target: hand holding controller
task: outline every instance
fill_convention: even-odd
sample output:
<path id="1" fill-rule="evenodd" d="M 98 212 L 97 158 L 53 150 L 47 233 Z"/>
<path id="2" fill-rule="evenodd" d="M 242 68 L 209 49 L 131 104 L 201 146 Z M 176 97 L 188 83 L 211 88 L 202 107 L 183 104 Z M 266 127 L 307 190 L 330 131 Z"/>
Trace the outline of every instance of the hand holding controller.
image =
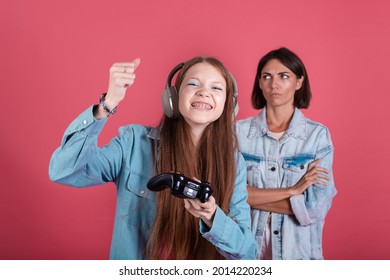
<path id="1" fill-rule="evenodd" d="M 171 190 L 172 195 L 181 198 L 197 198 L 203 203 L 207 201 L 212 194 L 212 190 L 208 182 L 204 182 L 200 183 L 187 177 L 180 173 L 176 172 L 177 173 L 162 173 L 155 176 L 150 179 L 147 184 L 148 189 L 152 191 L 161 191 L 169 187 Z"/>

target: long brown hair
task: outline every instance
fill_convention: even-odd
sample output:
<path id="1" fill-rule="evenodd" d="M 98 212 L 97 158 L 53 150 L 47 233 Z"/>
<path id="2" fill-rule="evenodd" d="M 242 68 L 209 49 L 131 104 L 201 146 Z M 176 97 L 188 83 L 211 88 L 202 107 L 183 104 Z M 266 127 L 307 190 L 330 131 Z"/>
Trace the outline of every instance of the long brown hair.
<path id="1" fill-rule="evenodd" d="M 233 124 L 234 118 L 233 85 L 229 72 L 220 61 L 212 57 L 196 57 L 185 63 L 176 80 L 175 85 L 179 93 L 180 86 L 187 70 L 197 63 L 205 62 L 219 69 L 227 84 L 226 90 L 227 94 L 224 110 L 220 118 L 207 126 L 196 147 L 193 142 L 190 135 L 189 127 L 182 116 L 177 119 L 171 119 L 164 116 L 159 126 L 160 131 L 159 155 L 157 159 L 157 173 L 179 171 L 189 177 L 195 177 L 203 181 L 208 181 L 213 189 L 213 194 L 217 204 L 224 212 L 228 213 L 235 180 L 236 169 L 235 164 L 236 136 Z M 168 189 L 157 194 L 156 201 L 157 211 L 155 221 L 149 241 L 148 252 L 150 259 L 223 259 L 212 244 L 200 235 L 199 228 L 199 219 L 192 216 L 184 207 L 184 201 L 171 195 Z"/>

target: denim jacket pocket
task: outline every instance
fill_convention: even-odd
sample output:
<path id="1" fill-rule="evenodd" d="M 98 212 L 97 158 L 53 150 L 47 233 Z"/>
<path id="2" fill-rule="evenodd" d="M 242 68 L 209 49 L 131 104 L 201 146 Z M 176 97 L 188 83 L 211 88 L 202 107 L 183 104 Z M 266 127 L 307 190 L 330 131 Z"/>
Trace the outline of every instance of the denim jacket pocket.
<path id="1" fill-rule="evenodd" d="M 249 185 L 253 186 L 254 187 L 259 187 L 258 183 L 261 182 L 261 179 L 264 174 L 265 166 L 265 160 L 263 157 L 250 155 L 251 154 L 242 153 L 243 156 L 245 160 L 247 172 L 247 177 Z"/>
<path id="2" fill-rule="evenodd" d="M 247 182 L 250 186 L 254 187 L 258 187 L 259 177 L 260 176 L 261 176 L 260 172 L 259 163 L 252 162 L 246 163 L 247 171 Z"/>
<path id="3" fill-rule="evenodd" d="M 147 183 L 149 179 L 149 178 L 139 173 L 135 172 L 130 172 L 126 184 L 126 190 L 141 198 L 154 199 L 154 195 L 147 188 Z"/>
<path id="4" fill-rule="evenodd" d="M 300 164 L 299 166 L 291 165 L 285 162 L 283 164 L 283 168 L 286 170 L 288 170 L 295 173 L 299 173 L 306 172 L 307 166 L 307 164 Z"/>
<path id="5" fill-rule="evenodd" d="M 283 164 L 282 166 L 284 170 L 286 173 L 288 181 L 288 186 L 291 186 L 295 184 L 303 177 L 307 170 L 309 164 L 315 159 L 315 155 L 297 155 L 299 156 L 286 158 L 283 160 Z"/>
<path id="6" fill-rule="evenodd" d="M 144 229 L 150 228 L 153 222 L 155 214 L 155 204 L 154 199 L 156 194 L 148 190 L 146 186 L 149 178 L 142 175 L 136 172 L 130 172 L 127 178 L 126 182 L 124 182 L 125 186 L 123 195 L 119 205 L 120 211 L 122 216 L 128 223 Z"/>

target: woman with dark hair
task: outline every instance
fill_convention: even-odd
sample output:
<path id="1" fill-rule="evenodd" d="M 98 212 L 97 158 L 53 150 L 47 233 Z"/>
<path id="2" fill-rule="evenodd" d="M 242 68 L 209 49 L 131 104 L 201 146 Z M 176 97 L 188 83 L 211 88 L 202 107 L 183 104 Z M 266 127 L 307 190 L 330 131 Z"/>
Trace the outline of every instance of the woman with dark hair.
<path id="1" fill-rule="evenodd" d="M 255 109 L 263 109 L 257 116 L 238 121 L 236 125 L 239 142 L 239 149 L 246 161 L 248 186 L 248 202 L 252 209 L 252 229 L 259 248 L 257 259 L 323 259 L 322 244 L 322 233 L 325 217 L 331 206 L 332 200 L 336 192 L 332 173 L 333 147 L 328 129 L 321 124 L 307 119 L 300 109 L 309 107 L 311 96 L 309 78 L 304 65 L 297 55 L 285 47 L 268 52 L 259 62 L 252 92 L 252 104 Z"/>
<path id="2" fill-rule="evenodd" d="M 135 77 L 134 73 L 140 62 L 139 58 L 127 63 L 115 63 L 110 70 L 110 79 L 107 94 L 102 95 L 99 104 L 92 106 L 78 117 L 66 130 L 61 146 L 52 155 L 49 170 L 50 178 L 56 182 L 77 187 L 82 187 L 114 181 L 117 187 L 117 205 L 110 257 L 112 259 L 254 259 L 256 255 L 255 241 L 250 230 L 250 209 L 247 200 L 245 163 L 236 146 L 237 141 L 235 131 L 232 132 L 234 112 L 237 100 L 235 83 L 229 72 L 219 60 L 211 57 L 196 57 L 185 63 L 180 64 L 170 73 L 166 89 L 163 94 L 163 100 L 168 95 L 169 100 L 164 103 L 164 115 L 159 126 L 155 128 L 139 125 L 128 125 L 120 128 L 119 133 L 108 145 L 97 147 L 97 138 L 109 116 L 116 112 L 116 108 L 125 96 L 126 89 L 133 84 Z M 197 199 L 183 199 L 172 195 L 169 189 L 159 192 L 150 192 L 147 188 L 147 181 L 154 175 L 178 170 L 187 177 L 209 182 L 213 192 L 209 199 L 204 203 Z M 175 86 L 170 86 L 170 79 L 178 72 Z"/>

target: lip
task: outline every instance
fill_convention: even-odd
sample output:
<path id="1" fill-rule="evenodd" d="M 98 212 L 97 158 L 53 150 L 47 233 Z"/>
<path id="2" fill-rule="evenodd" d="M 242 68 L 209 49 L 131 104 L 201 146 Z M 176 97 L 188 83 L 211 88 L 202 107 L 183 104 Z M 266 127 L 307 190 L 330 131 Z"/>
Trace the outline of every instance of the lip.
<path id="1" fill-rule="evenodd" d="M 269 96 L 274 97 L 278 97 L 282 95 L 281 93 L 274 92 L 269 94 L 271 95 Z"/>
<path id="2" fill-rule="evenodd" d="M 212 110 L 213 108 L 214 107 L 210 104 L 206 102 L 198 101 L 193 101 L 195 102 L 191 102 L 191 107 L 195 109 L 206 110 Z"/>

